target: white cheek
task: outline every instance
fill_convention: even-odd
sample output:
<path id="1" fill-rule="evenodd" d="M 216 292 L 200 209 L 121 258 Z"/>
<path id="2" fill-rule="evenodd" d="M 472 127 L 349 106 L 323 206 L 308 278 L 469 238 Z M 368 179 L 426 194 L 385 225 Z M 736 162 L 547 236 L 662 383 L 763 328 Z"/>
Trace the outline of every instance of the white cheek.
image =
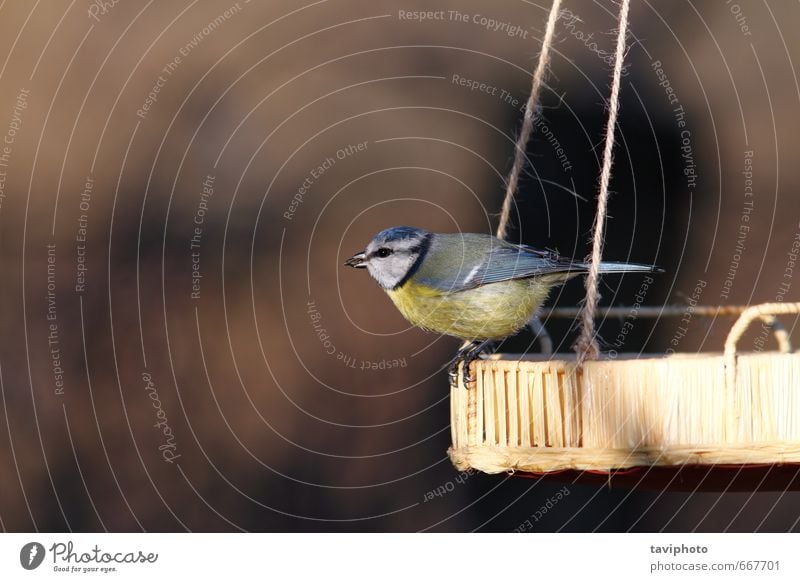
<path id="1" fill-rule="evenodd" d="M 376 280 L 381 286 L 385 286 L 385 280 L 387 273 L 383 265 L 378 264 L 377 261 L 370 261 L 367 265 L 367 269 L 372 278 Z"/>
<path id="2" fill-rule="evenodd" d="M 367 266 L 367 270 L 369 273 L 373 278 L 377 278 L 376 276 L 376 272 L 375 267 L 372 262 L 368 262 L 366 266 Z"/>
<path id="3" fill-rule="evenodd" d="M 404 277 L 407 270 L 407 265 L 405 261 L 392 260 L 372 259 L 367 265 L 367 269 L 371 276 L 384 288 L 392 288 Z"/>

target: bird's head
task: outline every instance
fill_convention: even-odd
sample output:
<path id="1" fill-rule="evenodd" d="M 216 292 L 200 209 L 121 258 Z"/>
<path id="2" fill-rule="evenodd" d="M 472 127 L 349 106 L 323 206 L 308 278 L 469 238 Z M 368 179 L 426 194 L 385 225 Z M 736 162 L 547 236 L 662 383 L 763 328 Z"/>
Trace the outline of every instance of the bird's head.
<path id="1" fill-rule="evenodd" d="M 365 250 L 354 255 L 346 261 L 345 265 L 357 268 L 366 268 L 370 274 L 383 289 L 393 289 L 403 284 L 413 273 L 418 267 L 429 247 L 432 233 L 418 228 L 405 226 L 398 226 L 381 231 L 370 241 Z"/>

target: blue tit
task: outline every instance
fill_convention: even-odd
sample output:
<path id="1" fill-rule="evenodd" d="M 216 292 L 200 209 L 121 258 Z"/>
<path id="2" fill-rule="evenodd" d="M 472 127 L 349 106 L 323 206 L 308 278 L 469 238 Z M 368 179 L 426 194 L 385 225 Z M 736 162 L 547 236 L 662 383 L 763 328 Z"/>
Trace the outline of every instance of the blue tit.
<path id="1" fill-rule="evenodd" d="M 560 257 L 556 253 L 510 243 L 490 235 L 469 233 L 440 234 L 413 227 L 399 226 L 380 231 L 369 243 L 366 249 L 348 259 L 344 264 L 356 268 L 365 268 L 387 294 L 405 318 L 414 325 L 431 331 L 456 337 L 469 342 L 459 353 L 450 369 L 452 377 L 459 361 L 464 360 L 465 376 L 467 366 L 489 343 L 515 334 L 529 323 L 554 286 L 588 271 L 590 265 Z M 603 262 L 600 266 L 600 273 L 652 272 L 653 266 L 616 262 Z"/>

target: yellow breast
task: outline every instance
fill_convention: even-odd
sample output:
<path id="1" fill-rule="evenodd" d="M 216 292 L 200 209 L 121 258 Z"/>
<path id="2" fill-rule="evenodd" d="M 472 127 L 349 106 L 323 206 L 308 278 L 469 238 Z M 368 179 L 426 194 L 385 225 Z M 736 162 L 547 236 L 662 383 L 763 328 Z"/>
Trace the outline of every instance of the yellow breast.
<path id="1" fill-rule="evenodd" d="M 387 291 L 388 295 L 405 318 L 415 325 L 433 331 L 466 339 L 500 339 L 516 333 L 529 321 L 535 310 L 547 297 L 549 287 L 531 279 L 500 282 L 454 293 L 445 292 L 409 281 L 399 288 Z"/>

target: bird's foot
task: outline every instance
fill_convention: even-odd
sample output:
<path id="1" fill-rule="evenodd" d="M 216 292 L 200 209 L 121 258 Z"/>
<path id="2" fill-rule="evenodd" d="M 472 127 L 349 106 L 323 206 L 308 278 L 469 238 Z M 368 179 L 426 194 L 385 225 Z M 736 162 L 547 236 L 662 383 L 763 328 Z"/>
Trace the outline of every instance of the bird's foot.
<path id="1" fill-rule="evenodd" d="M 459 364 L 462 364 L 462 376 L 463 384 L 465 388 L 475 379 L 470 376 L 470 366 L 472 362 L 479 358 L 482 353 L 491 347 L 492 340 L 486 340 L 484 341 L 473 341 L 460 348 L 448 368 L 448 373 L 452 387 L 457 386 L 458 372 Z"/>
<path id="2" fill-rule="evenodd" d="M 475 346 L 478 342 L 473 341 L 468 343 L 467 343 L 459 349 L 455 356 L 451 361 L 448 367 L 448 375 L 450 380 L 451 386 L 455 387 L 457 385 L 458 371 L 459 364 L 464 361 L 466 356 Z"/>

